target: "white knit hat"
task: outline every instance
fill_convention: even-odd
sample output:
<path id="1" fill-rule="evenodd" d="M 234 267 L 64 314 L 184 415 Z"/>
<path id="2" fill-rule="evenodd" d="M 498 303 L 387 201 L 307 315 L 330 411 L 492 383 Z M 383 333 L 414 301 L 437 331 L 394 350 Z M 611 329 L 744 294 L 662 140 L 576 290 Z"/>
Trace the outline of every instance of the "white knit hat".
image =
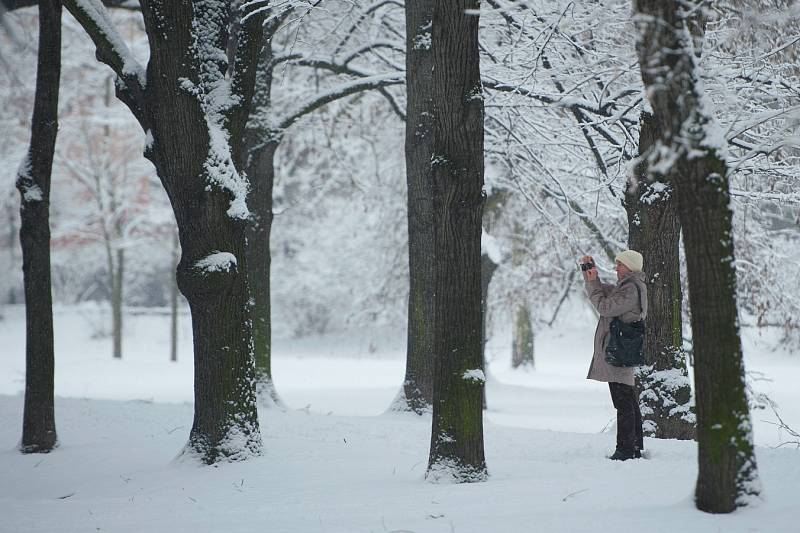
<path id="1" fill-rule="evenodd" d="M 633 272 L 641 272 L 643 268 L 643 257 L 640 253 L 633 250 L 625 250 L 616 254 L 615 261 L 621 262 Z"/>

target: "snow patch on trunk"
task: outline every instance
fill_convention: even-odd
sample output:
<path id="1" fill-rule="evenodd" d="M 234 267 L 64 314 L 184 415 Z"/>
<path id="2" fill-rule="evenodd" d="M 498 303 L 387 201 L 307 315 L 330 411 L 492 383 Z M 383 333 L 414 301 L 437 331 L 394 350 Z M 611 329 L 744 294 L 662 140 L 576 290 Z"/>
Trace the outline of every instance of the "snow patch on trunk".
<path id="1" fill-rule="evenodd" d="M 181 87 L 197 97 L 204 112 L 209 138 L 209 150 L 204 165 L 208 181 L 207 191 L 214 186 L 230 193 L 232 197 L 227 216 L 236 219 L 247 219 L 250 215 L 246 202 L 249 184 L 245 176 L 238 171 L 233 161 L 231 150 L 228 113 L 241 104 L 241 96 L 231 93 L 231 79 L 225 76 L 228 64 L 226 51 L 218 47 L 217 43 L 221 32 L 226 31 L 226 12 L 222 2 L 211 0 L 201 0 L 195 4 L 192 25 L 193 46 L 199 63 L 199 80 L 197 84 L 185 79 L 180 80 Z"/>
<path id="2" fill-rule="evenodd" d="M 208 273 L 224 271 L 225 272 L 230 272 L 237 264 L 237 260 L 234 254 L 227 252 L 219 252 L 217 251 L 193 263 L 195 268 Z"/>
<path id="3" fill-rule="evenodd" d="M 462 378 L 467 381 L 471 381 L 480 383 L 484 383 L 486 380 L 483 370 L 479 369 L 471 369 L 464 372 Z"/>

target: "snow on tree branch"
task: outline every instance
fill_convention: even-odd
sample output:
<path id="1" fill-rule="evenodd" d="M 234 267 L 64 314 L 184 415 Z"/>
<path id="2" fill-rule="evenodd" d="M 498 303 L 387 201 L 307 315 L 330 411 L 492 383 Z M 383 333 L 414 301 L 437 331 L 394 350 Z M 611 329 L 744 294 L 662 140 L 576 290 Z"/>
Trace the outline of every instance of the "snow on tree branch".
<path id="1" fill-rule="evenodd" d="M 119 97 L 129 107 L 144 129 L 147 129 L 144 113 L 144 101 L 143 94 L 146 83 L 146 71 L 133 56 L 115 27 L 106 8 L 100 0 L 63 0 L 63 4 L 81 25 L 87 33 L 95 45 L 97 59 L 110 67 L 117 75 L 117 89 Z"/>
<path id="2" fill-rule="evenodd" d="M 297 108 L 281 119 L 277 121 L 277 130 L 285 130 L 302 117 L 334 101 L 366 90 L 384 88 L 390 86 L 405 83 L 405 72 L 394 72 L 366 77 L 339 85 L 328 91 L 316 95 L 309 100 L 297 106 Z"/>

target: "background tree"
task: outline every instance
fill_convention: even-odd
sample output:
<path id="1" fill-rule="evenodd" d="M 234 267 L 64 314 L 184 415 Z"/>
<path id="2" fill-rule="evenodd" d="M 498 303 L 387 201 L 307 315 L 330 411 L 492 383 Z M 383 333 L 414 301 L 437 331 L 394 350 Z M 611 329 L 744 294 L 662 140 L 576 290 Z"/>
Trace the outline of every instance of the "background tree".
<path id="1" fill-rule="evenodd" d="M 481 481 L 487 477 L 483 440 L 482 395 L 485 379 L 482 371 L 481 250 L 481 224 L 484 199 L 483 184 L 483 101 L 478 40 L 479 3 L 471 0 L 435 0 L 429 26 L 417 26 L 414 40 L 429 40 L 432 58 L 432 71 L 411 70 L 407 76 L 430 76 L 433 81 L 430 94 L 433 113 L 431 128 L 433 155 L 430 161 L 429 187 L 432 194 L 431 210 L 422 218 L 433 225 L 432 248 L 426 252 L 434 257 L 434 290 L 426 296 L 433 299 L 434 318 L 433 327 L 435 369 L 431 445 L 427 477 L 434 480 L 449 479 L 459 482 Z"/>
<path id="2" fill-rule="evenodd" d="M 400 409 L 409 409 L 418 413 L 430 411 L 434 395 L 433 382 L 435 318 L 434 299 L 430 297 L 435 285 L 433 200 L 432 160 L 434 153 L 434 139 L 433 78 L 430 74 L 434 68 L 431 40 L 431 30 L 435 2 L 431 0 L 405 3 L 406 34 L 406 89 L 407 93 L 405 146 L 408 216 L 409 294 L 408 302 L 406 371 L 403 387 L 403 395 L 398 404 Z"/>
<path id="3" fill-rule="evenodd" d="M 49 216 L 51 173 L 58 127 L 58 105 L 61 59 L 61 6 L 58 0 L 39 0 L 39 19 L 40 23 L 36 91 L 32 121 L 30 146 L 27 156 L 20 165 L 16 184 L 21 196 L 21 214 L 20 240 L 22 247 L 26 310 L 26 379 L 22 437 L 20 448 L 23 453 L 50 452 L 57 444 L 54 406 L 54 350 L 50 258 L 50 239 Z"/>
<path id="4" fill-rule="evenodd" d="M 655 176 L 669 172 L 675 186 L 687 257 L 694 348 L 699 470 L 695 497 L 696 507 L 707 512 L 725 513 L 747 504 L 760 490 L 753 446 L 737 312 L 735 258 L 727 163 L 724 158 L 725 146 L 699 84 L 694 51 L 702 48 L 703 15 L 701 3 L 687 2 L 636 0 L 634 4 L 638 29 L 637 46 L 643 79 L 656 120 L 663 125 L 663 136 L 647 156 L 648 174 Z"/>
<path id="5" fill-rule="evenodd" d="M 273 221 L 274 185 L 276 175 L 275 158 L 288 129 L 304 117 L 330 104 L 365 91 L 379 90 L 396 106 L 385 88 L 402 83 L 403 75 L 399 69 L 373 73 L 358 66 L 373 50 L 384 47 L 373 36 L 360 40 L 355 36 L 362 25 L 370 26 L 371 18 L 382 9 L 398 6 L 390 2 L 359 9 L 333 25 L 329 17 L 320 17 L 318 11 L 305 2 L 290 2 L 271 9 L 263 31 L 263 44 L 258 63 L 253 108 L 245 134 L 245 171 L 251 183 L 250 205 L 252 222 L 248 227 L 248 277 L 253 294 L 254 344 L 259 396 L 262 405 L 282 405 L 272 380 L 271 363 L 272 316 L 270 284 L 271 278 L 271 261 L 270 240 Z M 317 87 L 301 98 L 292 90 L 292 104 L 286 109 L 274 105 L 273 84 L 276 77 L 284 83 L 287 67 L 298 67 L 335 81 L 323 87 Z M 349 32 L 342 35 L 339 29 L 345 19 L 349 21 Z M 333 56 L 318 52 L 331 47 L 335 50 Z M 307 48 L 299 45 L 299 41 L 308 43 Z M 332 9 L 337 4 L 329 1 Z"/>

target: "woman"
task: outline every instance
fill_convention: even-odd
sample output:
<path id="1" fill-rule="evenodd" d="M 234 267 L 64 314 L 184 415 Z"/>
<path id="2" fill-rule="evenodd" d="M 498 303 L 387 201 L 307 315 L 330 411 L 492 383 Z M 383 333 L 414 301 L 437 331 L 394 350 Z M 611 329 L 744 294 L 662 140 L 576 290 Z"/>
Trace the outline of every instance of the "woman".
<path id="1" fill-rule="evenodd" d="M 600 315 L 594 338 L 594 352 L 587 378 L 608 383 L 613 404 L 617 412 L 617 432 L 616 449 L 610 460 L 626 460 L 641 457 L 643 446 L 642 425 L 638 394 L 635 388 L 634 367 L 615 367 L 606 362 L 605 353 L 609 338 L 610 323 L 615 316 L 624 322 L 629 323 L 645 318 L 647 311 L 647 289 L 643 269 L 643 256 L 634 250 L 624 250 L 615 257 L 617 284 L 604 284 L 598 278 L 598 273 L 591 256 L 584 256 L 581 260 L 582 264 L 590 263 L 592 267 L 584 271 L 585 289 L 593 306 Z"/>

